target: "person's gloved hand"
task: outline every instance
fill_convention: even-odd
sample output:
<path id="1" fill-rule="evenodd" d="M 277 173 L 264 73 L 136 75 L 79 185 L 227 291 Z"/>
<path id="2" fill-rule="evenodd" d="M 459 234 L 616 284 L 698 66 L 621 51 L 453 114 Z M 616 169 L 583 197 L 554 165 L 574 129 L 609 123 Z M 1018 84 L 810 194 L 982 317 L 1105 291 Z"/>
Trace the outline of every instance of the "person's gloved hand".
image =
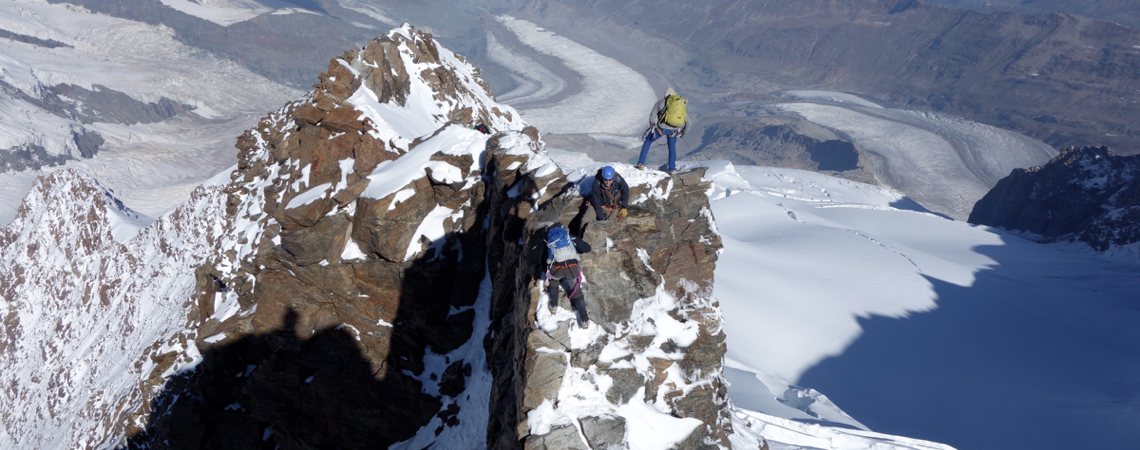
<path id="1" fill-rule="evenodd" d="M 621 208 L 618 212 L 617 216 L 619 220 L 621 220 L 625 219 L 628 215 L 628 210 L 625 208 Z"/>

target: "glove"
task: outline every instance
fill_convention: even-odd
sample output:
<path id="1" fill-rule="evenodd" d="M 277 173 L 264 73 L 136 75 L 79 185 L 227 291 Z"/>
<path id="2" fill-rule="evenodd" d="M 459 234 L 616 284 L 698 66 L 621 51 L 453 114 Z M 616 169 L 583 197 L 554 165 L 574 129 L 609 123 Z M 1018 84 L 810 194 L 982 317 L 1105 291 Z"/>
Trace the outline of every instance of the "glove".
<path id="1" fill-rule="evenodd" d="M 621 208 L 618 212 L 617 217 L 620 221 L 621 220 L 625 219 L 628 215 L 628 210 L 625 208 Z"/>

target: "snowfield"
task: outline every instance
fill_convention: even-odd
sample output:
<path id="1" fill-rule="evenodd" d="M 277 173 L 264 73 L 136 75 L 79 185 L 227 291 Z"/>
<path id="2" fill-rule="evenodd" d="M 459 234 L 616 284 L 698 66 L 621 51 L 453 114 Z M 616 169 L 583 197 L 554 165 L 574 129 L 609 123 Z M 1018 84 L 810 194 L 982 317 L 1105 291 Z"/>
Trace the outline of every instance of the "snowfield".
<path id="1" fill-rule="evenodd" d="M 937 441 L 969 449 L 1008 449 L 1129 448 L 1140 440 L 1140 303 L 1140 265 L 1134 259 L 1112 258 L 1080 247 L 1037 244 L 1004 232 L 907 209 L 904 196 L 891 190 L 802 171 L 710 163 L 707 175 L 715 184 L 712 207 L 726 247 L 717 265 L 715 290 L 723 308 L 728 345 L 730 392 L 736 406 L 801 423 L 832 424 Z M 841 432 L 842 428 L 823 428 L 821 434 Z M 765 417 L 746 414 L 754 422 Z"/>

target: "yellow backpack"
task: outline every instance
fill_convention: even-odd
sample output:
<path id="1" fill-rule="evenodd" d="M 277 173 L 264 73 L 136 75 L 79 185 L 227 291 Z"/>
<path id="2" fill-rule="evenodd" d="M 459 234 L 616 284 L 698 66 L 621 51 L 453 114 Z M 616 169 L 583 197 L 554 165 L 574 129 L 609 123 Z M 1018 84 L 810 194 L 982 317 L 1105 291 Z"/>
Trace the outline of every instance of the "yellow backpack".
<path id="1" fill-rule="evenodd" d="M 683 127 L 686 122 L 686 114 L 687 100 L 683 97 L 677 94 L 670 94 L 665 99 L 665 107 L 660 121 L 672 127 Z"/>

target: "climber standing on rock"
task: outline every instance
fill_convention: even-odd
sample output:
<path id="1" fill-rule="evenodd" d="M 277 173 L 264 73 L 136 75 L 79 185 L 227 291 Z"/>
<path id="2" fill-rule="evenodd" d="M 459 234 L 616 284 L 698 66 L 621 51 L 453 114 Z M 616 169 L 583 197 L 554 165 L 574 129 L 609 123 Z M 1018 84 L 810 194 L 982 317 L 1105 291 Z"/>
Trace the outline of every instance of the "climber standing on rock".
<path id="1" fill-rule="evenodd" d="M 684 136 L 689 124 L 686 111 L 688 101 L 683 97 L 677 94 L 672 87 L 666 89 L 664 98 L 656 103 L 650 116 L 650 125 L 644 134 L 644 140 L 636 168 L 640 170 L 645 168 L 649 150 L 654 141 L 663 136 L 667 137 L 668 153 L 668 161 L 665 171 L 671 175 L 676 169 L 676 145 L 677 139 Z"/>
<path id="2" fill-rule="evenodd" d="M 597 220 L 602 221 L 615 217 L 620 220 L 626 218 L 628 214 L 628 208 L 629 187 L 627 183 L 616 171 L 612 166 L 605 166 L 598 171 L 594 178 L 589 200 L 594 210 Z"/>
<path id="3" fill-rule="evenodd" d="M 579 263 L 579 257 L 568 229 L 560 223 L 555 223 L 548 228 L 546 233 L 547 255 L 546 259 L 547 271 L 543 274 L 543 278 L 549 299 L 549 306 L 552 311 L 557 307 L 560 295 L 559 288 L 567 292 L 572 306 L 576 313 L 577 325 L 581 328 L 587 328 L 589 322 L 583 290 L 584 284 L 584 278 Z"/>

